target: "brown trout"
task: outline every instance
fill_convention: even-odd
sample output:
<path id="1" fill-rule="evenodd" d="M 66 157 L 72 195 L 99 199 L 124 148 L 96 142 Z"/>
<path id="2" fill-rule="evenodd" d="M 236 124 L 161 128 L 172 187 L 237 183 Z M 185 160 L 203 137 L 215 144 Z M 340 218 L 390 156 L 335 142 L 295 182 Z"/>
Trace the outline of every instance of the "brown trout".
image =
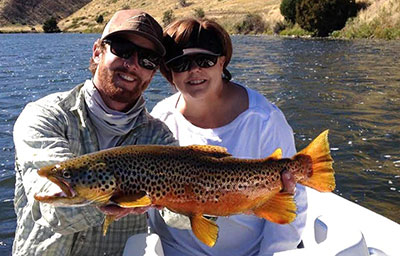
<path id="1" fill-rule="evenodd" d="M 92 204 L 98 206 L 114 204 L 127 208 L 136 207 L 161 206 L 190 217 L 192 230 L 198 239 L 210 247 L 214 245 L 218 235 L 218 227 L 214 222 L 202 215 L 225 216 L 244 213 L 250 213 L 275 223 L 287 224 L 296 218 L 296 207 L 292 194 L 282 192 L 281 173 L 286 170 L 292 173 L 296 182 L 323 192 L 332 191 L 335 187 L 334 173 L 326 129 L 304 149 L 291 158 L 281 158 L 281 150 L 277 149 L 272 155 L 264 159 L 241 159 L 233 157 L 224 148 L 215 146 L 175 146 L 141 145 L 118 147 L 81 156 L 50 166 L 42 168 L 38 171 L 39 175 L 47 178 L 59 186 L 63 192 L 52 195 L 35 194 L 35 200 L 56 205 L 73 206 Z M 103 225 L 104 235 L 108 225 L 114 220 L 114 216 L 107 216 Z"/>

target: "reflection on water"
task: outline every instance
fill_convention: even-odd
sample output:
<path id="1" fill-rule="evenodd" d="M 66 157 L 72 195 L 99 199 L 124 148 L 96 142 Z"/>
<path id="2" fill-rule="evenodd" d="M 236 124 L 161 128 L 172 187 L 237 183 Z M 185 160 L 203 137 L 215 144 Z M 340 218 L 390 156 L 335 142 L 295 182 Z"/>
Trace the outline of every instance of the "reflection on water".
<path id="1" fill-rule="evenodd" d="M 399 222 L 400 198 L 400 65 L 398 61 L 400 49 L 400 42 L 315 40 L 287 39 L 259 36 L 233 36 L 234 55 L 229 67 L 236 81 L 258 90 L 282 109 L 295 132 L 296 143 L 299 149 L 304 147 L 323 130 L 329 128 L 331 148 L 335 162 L 334 166 L 337 173 L 337 193 L 364 206 Z M 14 146 L 12 140 L 12 127 L 24 105 L 52 92 L 67 90 L 90 77 L 87 67 L 92 44 L 99 35 L 87 35 L 69 34 L 47 35 L 26 34 L 22 35 L 0 35 L 0 128 L 0 221 L 0 255 L 10 254 L 15 227 L 15 215 L 13 209 L 14 178 L 13 167 Z M 155 79 L 146 93 L 149 110 L 158 101 L 171 94 L 171 88 L 160 75 L 156 75 Z"/>

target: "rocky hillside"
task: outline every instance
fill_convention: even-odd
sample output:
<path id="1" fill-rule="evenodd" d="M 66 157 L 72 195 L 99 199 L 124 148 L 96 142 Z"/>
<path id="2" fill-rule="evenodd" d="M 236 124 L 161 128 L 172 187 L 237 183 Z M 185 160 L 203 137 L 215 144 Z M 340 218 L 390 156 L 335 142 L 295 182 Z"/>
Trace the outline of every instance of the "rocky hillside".
<path id="1" fill-rule="evenodd" d="M 11 25 L 30 25 L 43 24 L 43 22 L 53 16 L 58 20 L 60 20 L 72 14 L 90 2 L 92 0 L 1 0 L 0 7 L 0 26 Z"/>
<path id="2" fill-rule="evenodd" d="M 4 20 L 15 23 L 32 25 L 37 24 L 42 24 L 44 20 L 48 18 L 49 14 L 62 18 L 58 24 L 61 30 L 69 32 L 97 32 L 101 31 L 104 25 L 111 17 L 114 12 L 121 9 L 136 8 L 142 9 L 148 12 L 152 15 L 162 24 L 163 15 L 165 11 L 172 10 L 173 16 L 177 18 L 188 16 L 192 16 L 196 10 L 202 9 L 206 17 L 216 19 L 225 26 L 229 27 L 230 23 L 237 22 L 249 13 L 261 15 L 265 21 L 270 21 L 283 20 L 279 10 L 279 5 L 281 0 L 181 0 L 75 0 L 28 0 L 22 5 L 22 0 L 1 0 L 9 3 L 4 7 L 0 6 L 0 14 L 3 18 L 3 22 L 0 21 L 0 27 L 5 25 Z M 97 18 L 101 15 L 105 20 L 100 23 L 96 22 Z M 73 8 L 76 12 L 72 13 Z"/>
<path id="3" fill-rule="evenodd" d="M 281 0 L 0 0 L 0 32 L 23 32 L 42 31 L 42 23 L 51 16 L 56 17 L 59 22 L 58 26 L 65 32 L 91 32 L 100 33 L 106 23 L 114 12 L 118 10 L 132 8 L 142 9 L 150 13 L 162 24 L 165 12 L 169 10 L 173 17 L 178 18 L 204 13 L 205 17 L 215 19 L 230 32 L 234 31 L 234 26 L 245 18 L 246 14 L 256 14 L 261 16 L 266 25 L 265 31 L 270 32 L 282 27 L 283 18 L 279 9 Z M 360 12 L 358 16 L 349 21 L 344 29 L 334 35 L 344 38 L 373 38 L 400 39 L 400 0 L 356 0 L 356 2 L 363 2 L 367 3 L 368 8 Z"/>

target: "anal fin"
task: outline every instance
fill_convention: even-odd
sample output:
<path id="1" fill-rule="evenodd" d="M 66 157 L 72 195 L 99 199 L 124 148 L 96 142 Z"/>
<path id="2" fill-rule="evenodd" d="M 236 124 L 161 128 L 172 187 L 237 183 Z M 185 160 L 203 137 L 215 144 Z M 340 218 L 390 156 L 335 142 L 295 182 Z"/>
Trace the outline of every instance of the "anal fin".
<path id="1" fill-rule="evenodd" d="M 103 225 L 103 236 L 105 236 L 107 232 L 109 225 L 115 220 L 116 216 L 114 215 L 106 215 Z"/>
<path id="2" fill-rule="evenodd" d="M 294 201 L 294 197 L 292 194 L 284 192 L 278 192 L 270 198 L 262 205 L 252 210 L 255 215 L 262 218 L 266 219 L 274 223 L 282 224 L 286 224 L 292 222 L 296 217 L 296 206 Z"/>
<path id="3" fill-rule="evenodd" d="M 218 237 L 218 228 L 217 224 L 213 221 L 209 219 L 204 218 L 201 214 L 193 216 L 189 219 L 191 220 L 191 225 L 193 233 L 194 233 L 199 240 L 205 244 L 210 247 L 214 246 Z"/>

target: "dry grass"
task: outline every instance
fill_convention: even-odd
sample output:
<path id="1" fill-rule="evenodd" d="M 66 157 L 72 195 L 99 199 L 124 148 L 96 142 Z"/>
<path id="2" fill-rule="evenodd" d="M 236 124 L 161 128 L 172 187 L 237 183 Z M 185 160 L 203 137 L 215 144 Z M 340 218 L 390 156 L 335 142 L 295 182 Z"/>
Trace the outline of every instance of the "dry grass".
<path id="1" fill-rule="evenodd" d="M 0 33 L 28 33 L 43 32 L 42 26 L 40 25 L 31 26 L 25 25 L 10 25 L 6 26 L 0 27 Z"/>
<path id="2" fill-rule="evenodd" d="M 100 32 L 103 28 L 104 24 L 109 20 L 114 12 L 126 8 L 136 8 L 141 9 L 151 14 L 158 21 L 162 24 L 163 13 L 168 10 L 172 10 L 176 18 L 188 17 L 193 15 L 195 9 L 200 8 L 204 10 L 206 18 L 214 19 L 228 27 L 233 26 L 232 24 L 242 19 L 246 14 L 251 13 L 258 14 L 265 19 L 268 24 L 279 21 L 283 19 L 279 11 L 280 0 L 254 0 L 250 1 L 246 0 L 186 0 L 187 6 L 181 7 L 178 0 L 139 0 L 135 1 L 129 0 L 96 0 L 91 2 L 77 12 L 63 20 L 59 23 L 59 27 L 63 30 L 72 32 L 77 31 L 87 31 Z M 105 21 L 101 24 L 97 24 L 95 20 L 98 15 L 103 15 Z"/>
<path id="3" fill-rule="evenodd" d="M 368 8 L 360 12 L 357 17 L 347 23 L 346 27 L 341 31 L 337 33 L 337 36 L 348 38 L 368 38 L 391 39 L 400 39 L 400 0 L 377 0 L 373 1 L 368 1 L 372 4 Z"/>

